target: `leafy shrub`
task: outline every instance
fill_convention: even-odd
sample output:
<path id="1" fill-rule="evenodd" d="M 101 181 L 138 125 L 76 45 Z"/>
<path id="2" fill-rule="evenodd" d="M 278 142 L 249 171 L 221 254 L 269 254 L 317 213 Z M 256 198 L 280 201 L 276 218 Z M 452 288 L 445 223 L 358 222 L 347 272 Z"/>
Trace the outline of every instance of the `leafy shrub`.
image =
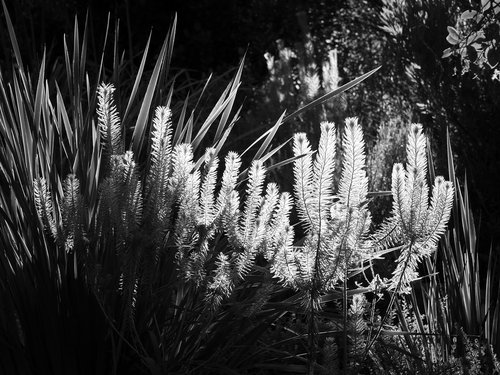
<path id="1" fill-rule="evenodd" d="M 462 66 L 461 73 L 464 74 L 471 71 L 477 75 L 482 69 L 493 70 L 491 79 L 500 81 L 500 70 L 497 68 L 500 61 L 500 51 L 498 46 L 500 33 L 500 2 L 492 0 L 483 0 L 478 10 L 469 9 L 462 12 L 458 17 L 455 26 L 447 26 L 448 34 L 446 39 L 451 46 L 443 51 L 443 59 L 455 55 L 459 57 Z"/>
<path id="2" fill-rule="evenodd" d="M 420 259 L 432 253 L 449 217 L 453 188 L 440 177 L 436 178 L 431 205 L 427 203 L 426 166 L 426 143 L 419 126 L 412 126 L 407 146 L 408 164 L 405 172 L 399 163 L 393 169 L 393 216 L 371 240 L 368 235 L 370 216 L 367 206 L 368 182 L 365 170 L 364 142 L 360 125 L 355 118 L 347 119 L 343 139 L 343 165 L 338 194 L 334 196 L 332 190 L 336 141 L 334 124 L 322 123 L 318 154 L 313 162 L 306 134 L 297 134 L 294 139 L 295 167 L 295 199 L 301 220 L 305 223 L 306 236 L 301 247 L 294 246 L 293 230 L 289 223 L 291 200 L 287 193 L 280 194 L 275 184 L 269 184 L 263 197 L 265 170 L 260 160 L 254 161 L 249 169 L 245 203 L 242 212 L 237 184 L 240 162 L 237 154 L 229 152 L 217 197 L 215 191 L 218 161 L 216 148 L 208 148 L 202 160 L 194 160 L 191 143 L 172 143 L 169 108 L 157 107 L 153 123 L 147 173 L 143 184 L 131 150 L 124 153 L 118 115 L 112 99 L 113 86 L 101 85 L 98 92 L 98 124 L 103 142 L 103 169 L 107 174 L 98 185 L 98 203 L 93 226 L 85 230 L 83 199 L 80 195 L 78 178 L 71 174 L 65 179 L 60 221 L 45 179 L 37 178 L 34 183 L 35 204 L 44 230 L 64 252 L 79 252 L 89 270 L 97 293 L 109 315 L 114 314 L 104 301 L 114 301 L 114 293 L 119 292 L 121 331 L 134 333 L 136 308 L 148 303 L 152 291 L 163 278 L 159 265 L 174 262 L 169 278 L 185 280 L 184 292 L 202 293 L 208 310 L 216 311 L 224 300 L 231 297 L 235 288 L 251 271 L 256 255 L 261 251 L 270 264 L 272 273 L 286 286 L 301 291 L 303 307 L 309 318 L 310 368 L 315 367 L 315 316 L 321 309 L 321 297 L 343 283 L 343 305 L 347 309 L 347 282 L 352 268 L 373 258 L 373 246 L 384 249 L 385 244 L 402 243 L 402 247 L 393 278 L 385 284 L 395 300 L 396 293 L 409 291 L 410 283 L 419 276 L 415 270 Z"/>

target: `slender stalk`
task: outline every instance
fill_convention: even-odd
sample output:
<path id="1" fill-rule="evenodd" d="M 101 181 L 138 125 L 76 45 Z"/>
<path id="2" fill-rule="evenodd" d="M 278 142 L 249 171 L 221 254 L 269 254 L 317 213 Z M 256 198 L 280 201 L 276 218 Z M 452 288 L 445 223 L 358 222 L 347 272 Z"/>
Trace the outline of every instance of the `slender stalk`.
<path id="1" fill-rule="evenodd" d="M 344 270 L 345 272 L 343 283 L 343 290 L 342 294 L 343 302 L 343 344 L 344 348 L 343 365 L 343 373 L 346 374 L 347 372 L 348 355 L 347 340 L 347 263 Z"/>
<path id="2" fill-rule="evenodd" d="M 413 244 L 413 240 L 409 246 L 409 254 L 406 260 L 400 277 L 396 288 L 393 293 L 385 314 L 382 319 L 375 335 L 372 340 L 368 343 L 363 356 L 363 360 L 365 359 L 369 351 L 380 335 L 383 328 L 383 326 L 387 319 L 394 303 L 398 292 L 401 285 L 403 276 L 406 269 L 408 265 Z"/>
<path id="3" fill-rule="evenodd" d="M 313 300 L 316 298 L 315 294 L 315 282 L 313 282 L 313 286 L 310 292 L 310 306 L 308 326 L 309 356 L 309 362 L 308 375 L 314 375 L 314 369 L 316 361 L 316 327 L 315 323 L 316 321 L 316 317 L 314 305 L 315 301 Z"/>
<path id="4" fill-rule="evenodd" d="M 311 288 L 310 292 L 309 309 L 308 333 L 309 345 L 309 364 L 308 375 L 314 375 L 314 369 L 316 361 L 316 316 L 315 307 L 316 299 L 318 295 L 318 286 L 321 281 L 320 268 L 320 262 L 319 262 L 321 246 L 321 228 L 318 233 L 318 243 L 316 253 L 314 269 L 314 274 Z M 320 216 L 320 229 L 321 227 L 321 214 Z"/>

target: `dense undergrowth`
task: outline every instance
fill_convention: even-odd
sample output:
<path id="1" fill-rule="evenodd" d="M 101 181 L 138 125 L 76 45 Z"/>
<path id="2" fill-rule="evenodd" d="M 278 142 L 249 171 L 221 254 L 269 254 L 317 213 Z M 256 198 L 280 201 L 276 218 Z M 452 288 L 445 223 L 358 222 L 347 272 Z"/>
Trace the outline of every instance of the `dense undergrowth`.
<path id="1" fill-rule="evenodd" d="M 87 29 L 81 36 L 76 22 L 71 46 L 67 43 L 61 69 L 48 69 L 45 60 L 31 73 L 23 61 L 4 5 L 16 65 L 10 77 L 0 76 L 0 211 L 1 219 L 0 284 L 0 372 L 11 374 L 125 374 L 177 374 L 372 373 L 376 374 L 499 373 L 497 360 L 499 311 L 493 255 L 486 272 L 478 267 L 474 219 L 469 206 L 467 185 L 455 176 L 451 149 L 448 145 L 448 181 L 436 175 L 428 143 L 420 124 L 407 125 L 405 132 L 406 160 L 393 160 L 390 191 L 370 191 L 363 128 L 357 118 L 346 118 L 340 129 L 328 121 L 313 123 L 318 144 L 301 131 L 293 139 L 273 140 L 279 129 L 301 114 L 326 109 L 322 105 L 375 73 L 376 69 L 346 84 L 304 97 L 288 116 L 280 116 L 243 152 L 233 152 L 232 134 L 242 110 L 234 108 L 243 62 L 213 104 L 203 98 L 217 90 L 208 82 L 182 101 L 169 69 L 175 31 L 175 20 L 151 72 L 144 71 L 148 48 L 133 79 L 121 81 L 125 61 L 117 59 L 109 71 L 104 65 L 105 46 L 99 68 L 89 75 L 86 62 Z M 392 194 L 392 209 L 380 226 L 371 224 L 373 201 Z M 267 182 L 267 173 L 293 165 L 292 190 L 284 191 L 278 182 Z M 291 151 L 286 160 L 276 158 L 287 148 Z"/>

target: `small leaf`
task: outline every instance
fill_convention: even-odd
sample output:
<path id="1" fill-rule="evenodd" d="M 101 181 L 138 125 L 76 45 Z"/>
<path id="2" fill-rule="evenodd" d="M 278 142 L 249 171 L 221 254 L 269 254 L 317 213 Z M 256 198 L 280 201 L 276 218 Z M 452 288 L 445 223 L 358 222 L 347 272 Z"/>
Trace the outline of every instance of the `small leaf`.
<path id="1" fill-rule="evenodd" d="M 453 50 L 450 48 L 446 48 L 443 52 L 442 58 L 447 58 L 453 54 Z"/>
<path id="2" fill-rule="evenodd" d="M 457 31 L 454 27 L 448 26 L 447 29 L 449 34 L 448 35 L 446 39 L 450 44 L 454 45 L 458 43 L 459 41 L 459 35 Z"/>
<path id="3" fill-rule="evenodd" d="M 452 26 L 448 26 L 447 29 L 449 34 L 454 38 L 458 40 L 459 38 L 459 34 L 457 30 L 453 27 Z"/>
<path id="4" fill-rule="evenodd" d="M 477 14 L 477 11 L 473 10 L 467 10 L 463 12 L 460 17 L 462 20 L 466 20 L 474 18 Z"/>
<path id="5" fill-rule="evenodd" d="M 470 35 L 466 38 L 465 44 L 468 45 L 469 45 L 481 39 L 484 39 L 485 36 L 483 31 L 481 30 L 476 32 L 475 32 Z"/>
<path id="6" fill-rule="evenodd" d="M 449 43 L 453 45 L 454 45 L 458 44 L 458 40 L 454 39 L 451 35 L 448 35 L 446 38 L 446 39 L 448 42 Z"/>

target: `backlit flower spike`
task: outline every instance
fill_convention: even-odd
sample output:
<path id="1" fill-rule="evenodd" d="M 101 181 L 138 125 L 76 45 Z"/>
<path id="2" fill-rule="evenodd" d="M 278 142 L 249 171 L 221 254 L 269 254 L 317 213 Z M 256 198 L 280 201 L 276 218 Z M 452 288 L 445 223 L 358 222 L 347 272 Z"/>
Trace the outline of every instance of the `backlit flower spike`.
<path id="1" fill-rule="evenodd" d="M 48 190 L 46 181 L 44 177 L 40 177 L 36 179 L 35 178 L 33 187 L 34 189 L 34 196 L 36 211 L 42 222 L 44 230 L 48 231 L 52 235 L 55 240 L 56 236 L 56 225 L 54 217 L 52 201 L 52 197 L 50 191 Z"/>
<path id="2" fill-rule="evenodd" d="M 125 186 L 125 199 L 124 203 L 127 211 L 127 216 L 131 221 L 127 225 L 131 228 L 137 227 L 141 224 L 143 204 L 142 191 L 142 185 L 138 173 L 135 161 L 133 160 L 133 151 L 127 151 L 123 157 L 123 172 L 122 170 Z"/>
<path id="3" fill-rule="evenodd" d="M 259 249 L 266 244 L 266 239 L 270 231 L 273 214 L 278 205 L 278 201 L 280 196 L 278 186 L 276 183 L 269 183 L 266 188 L 266 193 L 259 211 L 257 224 L 255 229 L 254 242 L 255 240 L 254 246 L 257 246 Z"/>
<path id="4" fill-rule="evenodd" d="M 345 129 L 343 137 L 343 152 L 342 171 L 338 195 L 342 202 L 348 207 L 357 207 L 366 201 L 366 196 L 368 192 L 368 180 L 365 169 L 365 155 L 363 135 L 362 129 L 358 122 L 358 119 L 354 117 L 345 119 Z"/>
<path id="5" fill-rule="evenodd" d="M 169 180 L 170 189 L 178 196 L 178 195 L 183 188 L 188 176 L 194 170 L 193 156 L 192 145 L 185 143 L 183 144 L 175 145 L 173 152 L 173 161 L 172 174 Z"/>
<path id="6" fill-rule="evenodd" d="M 247 248 L 254 246 L 256 230 L 258 213 L 261 203 L 261 198 L 265 176 L 265 168 L 261 161 L 255 159 L 251 165 L 248 174 L 248 179 L 245 203 L 244 209 L 242 215 L 242 221 L 239 228 L 240 239 L 241 245 Z"/>
<path id="7" fill-rule="evenodd" d="M 311 148 L 309 142 L 305 133 L 298 133 L 294 135 L 293 152 L 295 157 L 301 157 L 294 162 L 294 185 L 295 201 L 299 217 L 307 229 L 311 227 L 313 221 L 312 217 L 314 209 L 312 204 L 313 196 L 313 184 L 312 161 Z"/>
<path id="8" fill-rule="evenodd" d="M 199 223 L 207 228 L 212 225 L 215 219 L 215 200 L 214 195 L 217 177 L 218 159 L 215 153 L 215 148 L 208 148 L 205 153 L 204 162 L 205 163 L 203 180 L 201 185 L 200 206 L 200 211 Z"/>
<path id="9" fill-rule="evenodd" d="M 123 152 L 120 120 L 113 98 L 113 94 L 115 90 L 114 86 L 111 84 L 106 84 L 102 83 L 98 88 L 97 93 L 97 97 L 98 101 L 97 106 L 98 124 L 102 138 L 104 142 L 108 155 L 117 155 Z"/>
<path id="10" fill-rule="evenodd" d="M 453 184 L 449 181 L 445 181 L 441 175 L 435 178 L 431 202 L 429 209 L 428 219 L 426 227 L 428 240 L 430 243 L 429 245 L 432 249 L 436 247 L 440 237 L 445 232 L 447 224 L 449 220 L 453 203 L 454 191 Z"/>
<path id="11" fill-rule="evenodd" d="M 279 279 L 286 286 L 296 289 L 298 277 L 297 276 L 297 255 L 298 255 L 293 246 L 294 234 L 293 227 L 289 225 L 281 233 L 280 240 L 276 244 L 275 251 L 273 255 L 268 255 L 267 259 L 269 259 L 271 263 L 271 271 L 275 277 Z"/>
<path id="12" fill-rule="evenodd" d="M 228 297 L 233 289 L 233 285 L 231 265 L 229 257 L 223 253 L 219 253 L 215 263 L 216 268 L 207 285 L 207 292 L 205 296 L 205 301 L 212 309 L 216 309 L 221 303 L 223 299 Z"/>
<path id="13" fill-rule="evenodd" d="M 225 159 L 225 169 L 223 173 L 221 185 L 217 198 L 216 205 L 216 217 L 221 220 L 231 218 L 239 206 L 239 198 L 235 194 L 235 190 L 241 164 L 241 160 L 238 154 L 234 152 L 229 152 Z M 228 207 L 232 207 L 229 211 Z M 230 213 L 228 218 L 228 211 Z M 235 200 L 237 197 L 237 203 Z"/>
<path id="14" fill-rule="evenodd" d="M 80 185 L 79 181 L 74 174 L 69 174 L 64 181 L 63 186 L 63 192 L 64 194 L 62 202 L 62 211 L 61 209 L 64 238 L 64 244 L 67 252 L 71 251 L 80 245 L 84 235 L 83 214 L 83 204 L 80 192 Z"/>
<path id="15" fill-rule="evenodd" d="M 155 112 L 152 128 L 151 137 L 150 168 L 147 178 L 147 193 L 153 195 L 152 199 L 156 202 L 158 199 L 157 195 L 163 190 L 171 171 L 171 150 L 171 111 L 166 107 L 158 107 Z"/>
<path id="16" fill-rule="evenodd" d="M 407 150 L 406 185 L 406 195 L 405 197 L 408 201 L 409 209 L 407 226 L 415 233 L 421 232 L 424 226 L 426 221 L 428 202 L 428 186 L 426 178 L 427 174 L 426 139 L 422 132 L 422 126 L 419 124 L 412 124 L 408 135 Z"/>
<path id="17" fill-rule="evenodd" d="M 263 247 L 264 254 L 267 259 L 272 261 L 273 257 L 275 256 L 275 252 L 278 247 L 283 245 L 286 241 L 285 236 L 287 229 L 290 225 L 289 221 L 289 217 L 292 207 L 292 201 L 289 193 L 285 192 L 280 195 L 276 208 L 273 213 L 267 230 L 265 234 L 265 239 L 262 247 Z"/>
<path id="18" fill-rule="evenodd" d="M 428 187 L 426 179 L 427 170 L 426 149 L 426 140 L 420 125 L 413 124 L 408 135 L 407 152 L 408 163 L 405 172 L 401 164 L 394 164 L 392 179 L 393 206 L 392 215 L 373 236 L 373 241 L 379 248 L 392 245 L 399 244 L 403 246 L 397 261 L 397 265 L 389 284 L 389 289 L 406 294 L 410 289 L 410 283 L 418 277 L 417 267 L 423 258 L 430 255 L 435 251 L 439 238 L 444 232 L 450 216 L 454 193 L 452 184 L 441 177 L 437 177 L 434 184 L 431 203 L 429 207 Z"/>
<path id="19" fill-rule="evenodd" d="M 321 231 L 326 225 L 329 214 L 329 208 L 333 199 L 333 176 L 335 164 L 336 142 L 336 129 L 334 124 L 329 122 L 323 122 L 321 125 L 321 134 L 317 154 L 313 166 L 313 181 L 312 202 L 314 222 L 311 223 L 315 231 Z"/>

